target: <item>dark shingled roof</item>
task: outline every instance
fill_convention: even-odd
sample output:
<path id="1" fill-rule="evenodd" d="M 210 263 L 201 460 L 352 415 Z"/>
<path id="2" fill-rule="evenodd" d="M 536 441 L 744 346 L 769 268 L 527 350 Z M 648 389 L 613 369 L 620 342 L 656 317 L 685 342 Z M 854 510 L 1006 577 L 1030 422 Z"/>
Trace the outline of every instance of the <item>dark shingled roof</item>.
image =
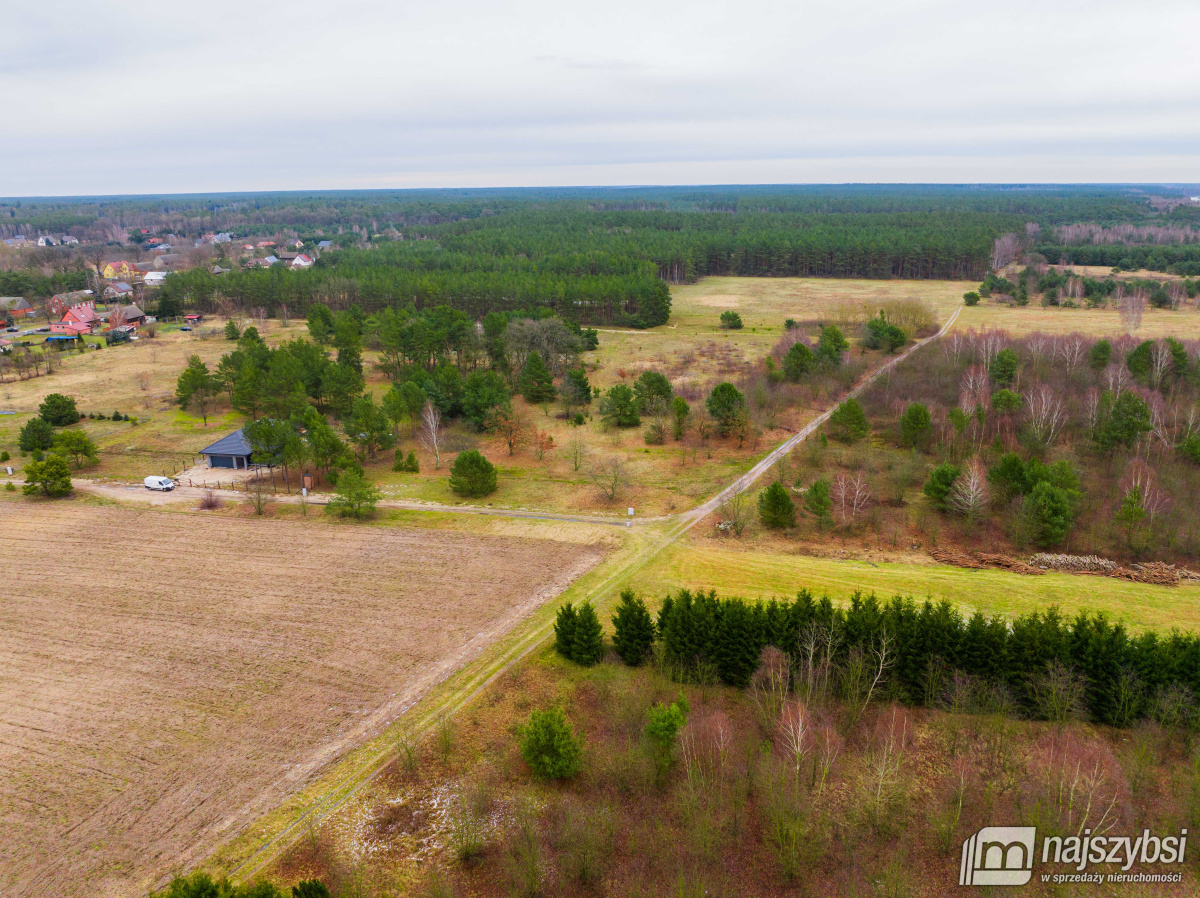
<path id="1" fill-rule="evenodd" d="M 200 454 L 210 456 L 214 455 L 227 456 L 250 456 L 252 451 L 240 428 L 239 429 L 200 451 Z"/>

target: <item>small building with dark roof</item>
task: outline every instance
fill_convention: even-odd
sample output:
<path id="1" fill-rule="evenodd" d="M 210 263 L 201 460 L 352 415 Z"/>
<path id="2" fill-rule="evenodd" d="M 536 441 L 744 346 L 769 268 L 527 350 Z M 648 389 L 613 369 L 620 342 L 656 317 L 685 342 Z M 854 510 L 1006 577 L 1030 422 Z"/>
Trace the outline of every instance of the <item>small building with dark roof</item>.
<path id="1" fill-rule="evenodd" d="M 249 467 L 251 463 L 250 458 L 252 450 L 241 428 L 200 451 L 201 455 L 205 456 L 209 467 L 216 468 L 244 469 Z"/>

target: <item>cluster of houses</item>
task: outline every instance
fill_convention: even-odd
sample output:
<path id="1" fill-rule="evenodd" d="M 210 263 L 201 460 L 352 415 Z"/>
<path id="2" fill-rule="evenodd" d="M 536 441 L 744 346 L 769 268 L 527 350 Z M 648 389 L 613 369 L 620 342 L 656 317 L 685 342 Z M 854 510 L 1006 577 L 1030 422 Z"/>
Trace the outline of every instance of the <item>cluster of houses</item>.
<path id="1" fill-rule="evenodd" d="M 3 242 L 9 247 L 20 247 L 36 245 L 42 247 L 62 245 L 67 246 L 80 244 L 78 238 L 68 235 L 55 236 L 45 235 L 30 239 L 20 234 L 11 238 L 6 238 Z"/>
<path id="2" fill-rule="evenodd" d="M 135 304 L 118 305 L 106 311 L 97 311 L 91 291 L 76 291 L 71 293 L 54 295 L 47 303 L 47 311 L 50 317 L 60 317 L 59 321 L 53 322 L 50 326 L 51 337 L 73 339 L 98 332 L 121 330 L 132 333 L 148 321 L 145 312 Z"/>

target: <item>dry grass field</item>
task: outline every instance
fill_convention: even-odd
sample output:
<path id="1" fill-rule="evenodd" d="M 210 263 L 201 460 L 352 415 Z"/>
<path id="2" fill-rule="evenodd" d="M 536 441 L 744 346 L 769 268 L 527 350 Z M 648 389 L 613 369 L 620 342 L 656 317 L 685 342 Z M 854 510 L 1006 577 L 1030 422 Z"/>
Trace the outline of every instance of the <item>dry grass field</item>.
<path id="1" fill-rule="evenodd" d="M 0 893 L 6 895 L 137 895 L 166 873 L 190 867 L 383 726 L 427 690 L 594 565 L 606 551 L 605 535 L 575 533 L 567 540 L 535 538 L 536 527 L 507 538 L 472 533 L 169 513 L 82 502 L 52 504 L 0 499 L 0 550 L 6 558 L 0 636 Z"/>
<path id="2" fill-rule="evenodd" d="M 1127 333 L 1118 310 L 1112 308 L 1096 309 L 1052 307 L 1047 309 L 1033 303 L 1024 307 L 1010 307 L 984 300 L 979 305 L 964 309 L 955 325 L 955 330 L 982 329 L 1005 330 L 1015 335 L 1034 333 L 1061 334 L 1077 332 L 1093 336 L 1116 337 Z M 1154 339 L 1171 336 L 1181 340 L 1200 339 L 1200 311 L 1186 307 L 1176 311 L 1165 309 L 1147 309 L 1140 327 L 1134 334 L 1139 339 Z"/>
<path id="3" fill-rule="evenodd" d="M 714 375 L 722 357 L 762 357 L 782 335 L 784 322 L 790 317 L 805 326 L 833 320 L 841 310 L 851 307 L 864 308 L 895 300 L 920 300 L 933 308 L 939 321 L 944 321 L 961 301 L 962 294 L 979 286 L 974 282 L 906 281 L 712 277 L 693 284 L 672 287 L 672 313 L 669 323 L 647 331 L 603 331 L 596 359 L 602 367 L 593 381 L 604 387 L 617 380 L 619 370 L 670 369 L 690 353 L 691 359 L 678 373 L 698 380 Z M 731 310 L 740 314 L 745 328 L 734 332 L 719 328 L 720 313 Z M 716 349 L 708 353 L 698 352 L 711 342 Z"/>
<path id="4" fill-rule="evenodd" d="M 844 603 L 856 590 L 886 598 L 898 595 L 948 600 L 965 611 L 981 610 L 988 614 L 1020 615 L 1056 605 L 1069 617 L 1081 611 L 1101 612 L 1136 629 L 1154 628 L 1164 632 L 1176 627 L 1192 633 L 1200 629 L 1200 585 L 1191 583 L 1170 587 L 1128 582 L 1112 578 L 1053 573 L 1031 577 L 1001 570 L 969 570 L 932 562 L 924 553 L 885 552 L 859 549 L 836 550 L 832 544 L 800 546 L 778 537 L 759 540 L 726 538 L 697 530 L 687 539 L 669 547 L 633 577 L 634 589 L 658 600 L 676 588 L 715 589 L 722 595 L 752 599 L 791 598 L 802 588 Z"/>
<path id="5" fill-rule="evenodd" d="M 138 418 L 138 423 L 86 420 L 82 425 L 94 439 L 100 452 L 100 464 L 87 472 L 87 476 L 139 481 L 148 474 L 171 473 L 192 460 L 195 452 L 239 426 L 244 417 L 225 408 L 204 424 L 201 419 L 180 411 L 174 401 L 175 383 L 189 356 L 196 353 L 212 368 L 231 347 L 216 328 L 206 326 L 190 332 L 171 330 L 160 332 L 157 337 L 84 353 L 62 353 L 52 375 L 21 381 L 10 378 L 0 385 L 0 411 L 13 411 L 17 414 L 0 416 L 0 447 L 9 450 L 16 459 L 17 433 L 48 393 L 59 392 L 75 398 L 80 412 L 110 415 L 115 411 Z M 284 328 L 276 321 L 267 321 L 264 331 L 270 345 L 306 332 L 301 325 Z"/>

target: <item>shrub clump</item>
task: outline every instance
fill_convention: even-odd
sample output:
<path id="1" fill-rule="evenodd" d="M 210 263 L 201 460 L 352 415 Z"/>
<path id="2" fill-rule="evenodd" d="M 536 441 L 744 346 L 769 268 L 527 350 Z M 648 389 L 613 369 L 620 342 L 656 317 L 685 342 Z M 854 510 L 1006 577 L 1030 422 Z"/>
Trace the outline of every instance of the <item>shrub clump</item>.
<path id="1" fill-rule="evenodd" d="M 533 710 L 529 719 L 520 729 L 521 755 L 537 778 L 549 780 L 569 778 L 578 773 L 582 766 L 583 743 L 581 738 L 576 735 L 560 709 L 554 708 L 546 710 Z"/>
<path id="2" fill-rule="evenodd" d="M 476 450 L 469 450 L 458 454 L 450 470 L 449 484 L 452 491 L 459 495 L 467 497 L 478 497 L 488 495 L 497 489 L 497 472 L 495 466 Z"/>
<path id="3" fill-rule="evenodd" d="M 406 458 L 402 450 L 397 450 L 394 458 L 393 467 L 393 472 L 414 473 L 419 473 L 419 463 L 414 451 L 410 450 Z"/>
<path id="4" fill-rule="evenodd" d="M 39 417 L 48 424 L 57 427 L 63 427 L 73 425 L 81 419 L 74 399 L 59 393 L 48 394 L 39 407 Z"/>
<path id="5" fill-rule="evenodd" d="M 776 481 L 769 486 L 760 493 L 757 502 L 760 519 L 765 527 L 776 529 L 790 528 L 795 526 L 796 520 L 795 506 L 787 490 L 782 483 Z"/>
<path id="6" fill-rule="evenodd" d="M 852 443 L 862 439 L 869 433 L 870 429 L 863 407 L 855 398 L 851 397 L 836 408 L 829 418 L 830 432 L 833 437 L 841 442 Z"/>

